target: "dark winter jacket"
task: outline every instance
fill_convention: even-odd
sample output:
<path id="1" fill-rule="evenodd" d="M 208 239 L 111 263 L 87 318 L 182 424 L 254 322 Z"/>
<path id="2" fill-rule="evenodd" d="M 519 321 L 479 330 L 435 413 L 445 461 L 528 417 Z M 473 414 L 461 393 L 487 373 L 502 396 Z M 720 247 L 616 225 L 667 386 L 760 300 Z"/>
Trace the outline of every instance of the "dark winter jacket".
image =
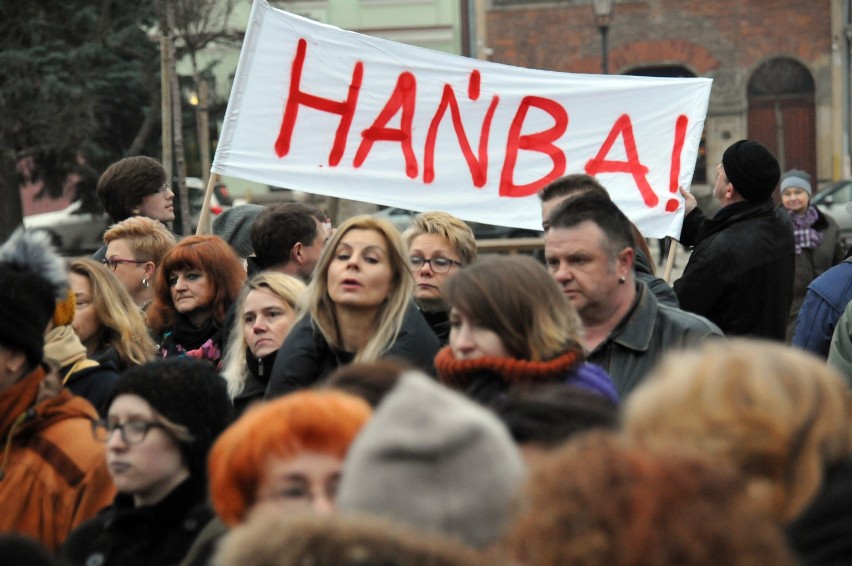
<path id="1" fill-rule="evenodd" d="M 279 350 L 265 395 L 269 399 L 312 386 L 339 367 L 351 362 L 354 358 L 354 353 L 334 350 L 330 347 L 309 316 L 305 316 L 296 322 Z M 434 374 L 433 360 L 440 348 L 440 343 L 412 301 L 407 308 L 400 333 L 385 355 L 389 357 L 395 357 L 408 362 L 430 374 Z"/>
<path id="2" fill-rule="evenodd" d="M 806 350 L 825 359 L 828 354 L 832 337 L 835 327 L 847 304 L 852 298 L 852 257 L 833 267 L 817 278 L 809 285 L 804 302 L 798 316 L 796 329 L 792 341 L 793 345 Z"/>
<path id="3" fill-rule="evenodd" d="M 769 199 L 762 203 L 740 202 L 723 207 L 712 219 L 707 219 L 699 209 L 694 209 L 684 220 L 681 243 L 694 248 L 683 275 L 674 285 L 682 309 L 704 316 L 716 324 L 727 336 L 753 336 L 784 341 L 786 322 L 792 300 L 795 259 L 795 249 L 792 224 L 786 212 L 775 207 L 773 200 Z"/>
<path id="4" fill-rule="evenodd" d="M 74 394 L 85 398 L 93 405 L 102 418 L 106 418 L 107 412 L 109 408 L 108 401 L 113 384 L 118 380 L 119 375 L 112 363 L 99 364 L 93 360 L 85 360 L 95 365 L 88 365 L 72 372 L 65 382 L 65 386 Z M 72 368 L 64 366 L 60 371 L 60 376 L 65 376 Z"/>
<path id="5" fill-rule="evenodd" d="M 118 494 L 113 504 L 72 532 L 62 549 L 61 554 L 75 564 L 83 566 L 94 564 L 105 566 L 147 566 L 151 565 L 166 566 L 179 564 L 200 532 L 213 517 L 213 512 L 205 500 L 205 483 L 196 478 L 190 477 L 174 489 L 160 502 L 151 506 L 134 507 L 132 495 Z"/>

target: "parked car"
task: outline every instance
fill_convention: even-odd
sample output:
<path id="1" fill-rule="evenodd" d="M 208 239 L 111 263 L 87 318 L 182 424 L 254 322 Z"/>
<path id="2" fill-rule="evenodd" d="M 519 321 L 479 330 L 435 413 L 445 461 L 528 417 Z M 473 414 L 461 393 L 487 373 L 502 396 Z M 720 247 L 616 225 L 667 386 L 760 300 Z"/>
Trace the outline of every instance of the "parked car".
<path id="1" fill-rule="evenodd" d="M 112 221 L 106 213 L 80 213 L 81 201 L 76 201 L 61 210 L 27 216 L 22 220 L 26 230 L 42 230 L 48 232 L 52 238 L 55 246 L 66 256 L 91 254 L 103 244 L 102 238 L 103 234 Z M 190 177 L 186 179 L 190 209 L 193 225 L 197 225 L 206 188 L 201 179 Z M 231 206 L 234 202 L 223 183 L 215 186 L 211 201 L 211 214 L 215 216 Z"/>
<path id="2" fill-rule="evenodd" d="M 818 207 L 825 214 L 832 217 L 838 224 L 845 249 L 849 249 L 852 244 L 852 179 L 845 179 L 829 185 L 820 190 L 812 199 L 812 203 Z"/>
<path id="3" fill-rule="evenodd" d="M 466 222 L 472 230 L 474 235 L 477 240 L 532 237 L 542 237 L 542 232 L 532 230 L 510 227 L 472 222 Z M 389 207 L 373 214 L 373 216 L 384 218 L 390 221 L 401 232 L 406 230 L 410 226 L 414 216 L 419 213 L 409 210 L 393 207 Z"/>

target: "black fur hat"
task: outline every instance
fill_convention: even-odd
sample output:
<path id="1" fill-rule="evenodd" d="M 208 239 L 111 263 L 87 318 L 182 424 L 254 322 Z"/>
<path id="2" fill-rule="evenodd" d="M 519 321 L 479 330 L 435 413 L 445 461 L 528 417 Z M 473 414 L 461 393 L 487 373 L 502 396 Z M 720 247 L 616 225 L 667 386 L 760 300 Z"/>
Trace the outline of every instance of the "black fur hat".
<path id="1" fill-rule="evenodd" d="M 29 232 L 19 229 L 0 247 L 0 295 L 3 299 L 0 303 L 0 345 L 24 351 L 30 366 L 36 366 L 42 361 L 45 330 L 53 315 L 58 300 L 64 299 L 68 284 L 67 273 L 62 259 L 52 248 L 50 236 L 42 231 Z"/>
<path id="2" fill-rule="evenodd" d="M 779 181 L 780 175 L 780 169 L 777 159 L 766 147 L 756 141 L 748 140 L 740 140 L 727 148 L 723 154 L 722 163 L 727 178 L 737 192 L 748 201 L 755 202 L 763 202 L 770 198 Z"/>

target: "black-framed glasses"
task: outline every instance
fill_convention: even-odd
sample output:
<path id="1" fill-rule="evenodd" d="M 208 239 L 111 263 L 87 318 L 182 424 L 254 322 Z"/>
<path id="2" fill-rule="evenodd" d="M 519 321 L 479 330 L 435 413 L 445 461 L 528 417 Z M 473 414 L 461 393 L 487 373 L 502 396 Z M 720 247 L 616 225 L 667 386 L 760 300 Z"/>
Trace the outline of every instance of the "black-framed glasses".
<path id="1" fill-rule="evenodd" d="M 461 266 L 462 263 L 454 260 L 442 257 L 435 257 L 428 259 L 418 256 L 410 256 L 410 262 L 413 268 L 419 271 L 425 264 L 429 264 L 432 271 L 436 273 L 446 273 L 455 265 Z"/>
<path id="2" fill-rule="evenodd" d="M 150 429 L 155 428 L 163 429 L 166 427 L 160 423 L 152 421 L 132 420 L 122 424 L 111 422 L 102 419 L 92 421 L 92 428 L 94 439 L 105 444 L 116 430 L 120 431 L 121 437 L 124 443 L 130 445 L 141 443 L 144 439 Z"/>
<path id="3" fill-rule="evenodd" d="M 127 263 L 138 264 L 143 264 L 148 262 L 141 260 L 127 259 L 112 257 L 114 258 L 103 258 L 100 262 L 115 272 L 119 264 Z"/>

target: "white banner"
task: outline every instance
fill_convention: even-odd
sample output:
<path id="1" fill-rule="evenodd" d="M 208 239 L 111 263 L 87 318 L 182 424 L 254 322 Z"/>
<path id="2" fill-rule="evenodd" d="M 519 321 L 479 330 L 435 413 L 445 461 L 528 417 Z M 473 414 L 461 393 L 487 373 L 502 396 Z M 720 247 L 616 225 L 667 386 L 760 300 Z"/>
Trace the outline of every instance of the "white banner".
<path id="1" fill-rule="evenodd" d="M 569 74 L 513 67 L 441 53 L 366 36 L 311 21 L 268 6 L 264 0 L 255 0 L 212 170 L 220 174 L 308 192 L 416 210 L 445 210 L 465 220 L 540 230 L 540 206 L 535 192 L 561 175 L 584 172 L 596 176 L 609 190 L 612 197 L 647 237 L 679 236 L 684 209 L 677 185 L 690 186 L 711 89 L 710 79 L 655 78 Z"/>

